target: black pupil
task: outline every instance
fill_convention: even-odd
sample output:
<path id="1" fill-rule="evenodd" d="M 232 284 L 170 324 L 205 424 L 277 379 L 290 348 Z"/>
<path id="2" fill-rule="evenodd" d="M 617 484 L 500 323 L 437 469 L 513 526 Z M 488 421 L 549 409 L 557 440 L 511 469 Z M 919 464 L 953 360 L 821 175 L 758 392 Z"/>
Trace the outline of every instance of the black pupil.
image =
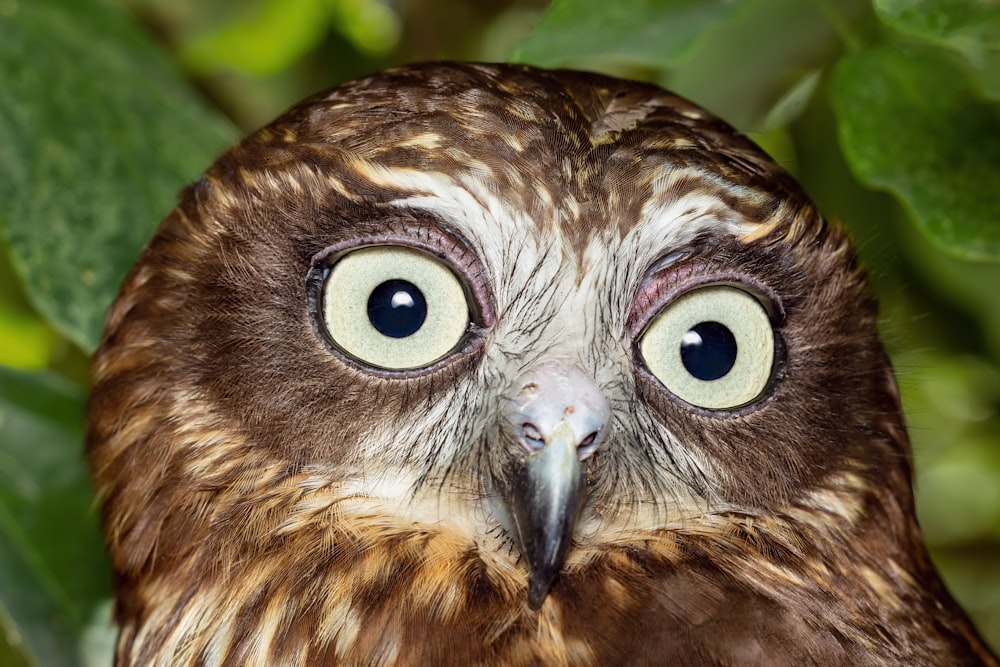
<path id="1" fill-rule="evenodd" d="M 420 290 L 410 282 L 398 279 L 393 279 L 382 283 L 374 289 L 368 299 L 367 308 L 369 320 L 376 330 L 384 335 L 394 338 L 404 338 L 415 333 L 425 322 L 427 314 L 426 300 Z"/>
<path id="2" fill-rule="evenodd" d="M 680 350 L 682 363 L 691 375 L 701 380 L 708 381 L 719 379 L 727 374 L 735 364 L 737 356 L 737 344 L 732 332 L 725 326 L 717 322 L 708 321 L 697 324 L 682 336 Z"/>

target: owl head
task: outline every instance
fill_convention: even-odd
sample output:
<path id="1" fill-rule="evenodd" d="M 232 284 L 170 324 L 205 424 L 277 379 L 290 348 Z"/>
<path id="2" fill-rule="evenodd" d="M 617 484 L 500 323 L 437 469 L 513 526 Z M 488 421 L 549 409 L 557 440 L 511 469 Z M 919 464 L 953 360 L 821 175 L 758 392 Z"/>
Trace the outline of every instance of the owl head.
<path id="1" fill-rule="evenodd" d="M 848 656 L 908 606 L 948 597 L 926 559 L 913 515 L 908 450 L 894 378 L 877 335 L 875 306 L 844 230 L 825 221 L 791 178 L 748 139 L 693 104 L 653 86 L 582 73 L 503 65 L 430 64 L 393 70 L 313 96 L 226 153 L 184 193 L 134 267 L 112 309 L 96 363 L 88 453 L 103 502 L 104 527 L 119 581 L 120 661 L 266 659 L 300 665 L 364 657 L 386 664 L 443 658 L 553 659 L 539 641 L 540 626 L 569 665 L 623 658 L 625 649 L 603 649 L 593 635 L 631 637 L 655 627 L 648 614 L 691 628 L 693 617 L 730 618 L 748 599 L 756 613 L 743 627 L 764 643 L 769 616 L 826 633 L 820 645 Z M 859 621 L 836 621 L 833 602 L 849 598 Z M 450 632 L 448 641 L 421 639 L 421 627 Z"/>

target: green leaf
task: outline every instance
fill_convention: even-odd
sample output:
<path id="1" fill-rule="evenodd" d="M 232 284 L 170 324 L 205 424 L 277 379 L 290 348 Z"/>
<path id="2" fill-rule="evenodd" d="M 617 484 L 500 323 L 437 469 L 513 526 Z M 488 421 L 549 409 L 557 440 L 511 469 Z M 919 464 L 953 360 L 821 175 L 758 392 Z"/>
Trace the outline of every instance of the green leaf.
<path id="1" fill-rule="evenodd" d="M 877 14 L 885 24 L 902 33 L 960 54 L 971 68 L 973 77 L 982 93 L 993 99 L 1000 99 L 1000 4 L 995 0 L 875 0 L 873 4 Z"/>
<path id="2" fill-rule="evenodd" d="M 319 46 L 328 36 L 331 28 L 336 29 L 359 50 L 370 55 L 385 55 L 398 44 L 400 27 L 398 16 L 386 5 L 378 0 L 264 0 L 241 8 L 235 19 L 207 31 L 184 43 L 181 48 L 181 59 L 193 70 L 206 74 L 228 69 L 256 76 L 272 76 L 285 70 Z"/>
<path id="3" fill-rule="evenodd" d="M 752 132 L 774 128 L 789 123 L 803 109 L 818 81 L 817 73 L 821 71 L 840 48 L 844 29 L 838 30 L 838 24 L 856 20 L 870 12 L 869 0 L 838 0 L 835 21 L 821 3 L 798 0 L 744 0 L 740 11 L 732 14 L 718 24 L 663 81 L 667 87 L 709 109 L 743 131 Z"/>
<path id="4" fill-rule="evenodd" d="M 81 389 L 53 376 L 27 374 L 0 367 L 0 620 L 5 626 L 0 631 L 18 640 L 19 648 L 35 665 L 81 665 L 81 637 L 103 599 L 111 595 L 109 569 L 102 546 L 82 452 L 85 395 Z"/>
<path id="5" fill-rule="evenodd" d="M 330 8 L 325 0 L 267 0 L 262 3 L 255 3 L 247 7 L 237 19 L 202 35 L 185 44 L 181 56 L 191 67 L 203 73 L 228 68 L 260 76 L 273 75 L 285 69 L 322 41 L 329 26 Z"/>
<path id="6" fill-rule="evenodd" d="M 99 0 L 34 0 L 9 4 L 10 12 L 0 13 L 0 181 L 0 222 L 5 228 L 15 266 L 35 307 L 62 333 L 85 349 L 92 349 L 98 341 L 105 311 L 127 270 L 185 183 L 193 180 L 235 135 L 230 125 L 207 112 L 170 63 L 120 11 Z"/>
<path id="7" fill-rule="evenodd" d="M 549 67 L 598 60 L 604 62 L 615 61 L 627 64 L 661 68 L 676 63 L 696 42 L 704 32 L 741 5 L 741 0 L 554 0 L 537 26 L 512 53 L 513 60 Z"/>
<path id="8" fill-rule="evenodd" d="M 0 665 L 7 667 L 31 667 L 24 655 L 13 647 L 12 644 L 19 644 L 20 637 L 9 638 L 3 635 L 4 624 L 0 621 Z"/>
<path id="9" fill-rule="evenodd" d="M 918 226 L 938 245 L 956 255 L 969 259 L 1000 260 L 1000 226 L 997 219 L 996 197 L 1000 189 L 1000 117 L 996 107 L 982 102 L 966 87 L 964 76 L 945 60 L 925 52 L 905 52 L 889 47 L 878 47 L 844 58 L 836 68 L 831 87 L 832 102 L 837 116 L 840 141 L 849 165 L 857 178 L 870 187 L 887 190 L 900 200 Z"/>

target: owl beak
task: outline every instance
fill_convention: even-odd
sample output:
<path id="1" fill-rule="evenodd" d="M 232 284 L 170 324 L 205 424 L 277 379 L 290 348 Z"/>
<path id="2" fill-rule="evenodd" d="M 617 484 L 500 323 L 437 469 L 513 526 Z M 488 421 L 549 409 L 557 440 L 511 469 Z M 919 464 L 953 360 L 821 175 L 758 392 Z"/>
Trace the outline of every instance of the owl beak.
<path id="1" fill-rule="evenodd" d="M 507 419 L 517 442 L 510 460 L 505 481 L 504 503 L 509 510 L 509 527 L 518 540 L 529 569 L 528 604 L 534 611 L 540 608 L 561 568 L 573 539 L 575 527 L 585 500 L 586 478 L 581 462 L 593 454 L 603 440 L 609 416 L 609 408 L 606 400 L 590 378 L 573 366 L 548 365 L 537 368 L 521 377 L 508 409 Z"/>
<path id="2" fill-rule="evenodd" d="M 581 466 L 576 453 L 577 445 L 572 432 L 565 423 L 560 423 L 539 451 L 526 458 L 513 472 L 511 505 L 514 526 L 529 568 L 528 601 L 532 609 L 539 609 L 562 566 L 582 504 L 584 480 Z"/>

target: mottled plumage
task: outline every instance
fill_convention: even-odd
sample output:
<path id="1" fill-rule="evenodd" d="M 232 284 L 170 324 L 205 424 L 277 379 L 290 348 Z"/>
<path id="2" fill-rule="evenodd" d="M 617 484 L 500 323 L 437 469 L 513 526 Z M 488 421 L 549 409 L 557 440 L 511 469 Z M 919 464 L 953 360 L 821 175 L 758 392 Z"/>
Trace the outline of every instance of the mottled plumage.
<path id="1" fill-rule="evenodd" d="M 876 307 L 844 230 L 825 221 L 792 179 L 746 138 L 696 106 L 652 86 L 575 72 L 548 72 L 519 66 L 434 64 L 393 70 L 311 97 L 219 158 L 164 221 L 121 289 L 95 360 L 88 454 L 103 506 L 103 524 L 117 579 L 118 665 L 997 665 L 929 562 L 914 515 L 908 443 L 893 375 L 876 333 Z M 337 322 L 352 292 L 329 282 L 364 247 L 390 253 L 384 265 L 428 262 L 458 279 L 467 321 L 455 346 L 422 364 L 370 361 Z M 639 345 L 679 298 L 710 285 L 757 312 L 769 333 L 766 385 L 724 407 L 702 408 L 684 399 Z M 532 484 L 549 490 L 549 469 L 535 463 L 556 439 L 570 449 L 555 506 L 568 524 L 538 519 Z M 540 422 L 552 404 L 570 434 L 564 443 Z M 526 530 L 539 527 L 560 553 L 540 556 Z"/>

